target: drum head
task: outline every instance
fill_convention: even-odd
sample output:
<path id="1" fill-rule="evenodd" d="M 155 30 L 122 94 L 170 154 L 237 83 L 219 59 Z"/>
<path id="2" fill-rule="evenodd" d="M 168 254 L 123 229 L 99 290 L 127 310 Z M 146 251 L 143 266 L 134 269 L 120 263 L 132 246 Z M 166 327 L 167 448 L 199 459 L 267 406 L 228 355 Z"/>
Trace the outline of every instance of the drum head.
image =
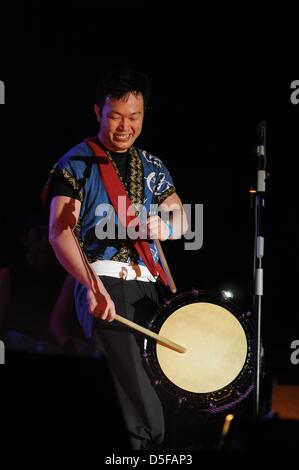
<path id="1" fill-rule="evenodd" d="M 152 340 L 144 339 L 144 361 L 154 385 L 158 391 L 165 392 L 178 401 L 178 406 L 189 406 L 197 412 L 222 413 L 234 407 L 235 411 L 237 406 L 250 394 L 254 387 L 253 370 L 254 335 L 250 312 L 243 312 L 220 292 L 206 291 L 193 289 L 165 301 L 148 325 L 150 329 L 186 348 L 186 353 L 179 353 Z"/>
<path id="2" fill-rule="evenodd" d="M 157 358 L 162 371 L 171 382 L 182 389 L 195 393 L 209 393 L 223 388 L 233 381 L 241 371 L 246 361 L 248 347 L 245 332 L 237 318 L 228 310 L 222 306 L 207 302 L 194 302 L 177 309 L 167 318 L 160 329 L 159 334 L 174 341 L 187 349 L 186 353 L 179 353 L 159 344 L 156 347 Z"/>

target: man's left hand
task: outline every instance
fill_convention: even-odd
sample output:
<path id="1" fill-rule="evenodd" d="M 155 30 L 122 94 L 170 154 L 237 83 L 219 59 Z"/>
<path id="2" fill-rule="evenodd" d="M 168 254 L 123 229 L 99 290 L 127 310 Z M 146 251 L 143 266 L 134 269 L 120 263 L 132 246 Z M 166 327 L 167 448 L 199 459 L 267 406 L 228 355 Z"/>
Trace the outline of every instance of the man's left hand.
<path id="1" fill-rule="evenodd" d="M 157 239 L 163 241 L 169 238 L 170 232 L 168 225 L 157 215 L 153 215 L 155 216 L 150 216 L 147 220 L 146 225 L 147 223 L 147 232 L 150 239 Z"/>

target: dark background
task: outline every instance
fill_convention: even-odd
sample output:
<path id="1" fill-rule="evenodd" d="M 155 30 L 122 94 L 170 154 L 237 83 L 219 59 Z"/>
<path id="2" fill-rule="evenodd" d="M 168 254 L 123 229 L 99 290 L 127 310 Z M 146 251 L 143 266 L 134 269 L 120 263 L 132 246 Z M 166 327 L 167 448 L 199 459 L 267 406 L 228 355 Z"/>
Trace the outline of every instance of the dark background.
<path id="1" fill-rule="evenodd" d="M 149 2 L 130 3 L 122 6 L 98 1 L 96 7 L 88 2 L 67 2 L 58 7 L 30 2 L 7 13 L 8 27 L 1 41 L 2 54 L 1 77 L 6 86 L 6 105 L 0 107 L 1 125 L 2 206 L 1 213 L 1 264 L 8 264 L 18 253 L 15 247 L 16 231 L 22 214 L 39 207 L 39 194 L 52 165 L 67 149 L 98 131 L 93 112 L 95 83 L 102 68 L 120 64 L 134 66 L 149 74 L 153 85 L 153 93 L 146 115 L 143 133 L 137 144 L 163 160 L 171 172 L 179 195 L 184 203 L 204 203 L 204 244 L 199 251 L 185 251 L 181 241 L 163 244 L 179 293 L 194 287 L 213 290 L 227 289 L 234 293 L 234 299 L 244 311 L 251 310 L 254 222 L 248 189 L 256 184 L 257 158 L 255 154 L 257 124 L 262 118 L 267 124 L 267 169 L 270 175 L 266 187 L 263 319 L 263 340 L 267 357 L 267 368 L 273 376 L 288 375 L 290 382 L 299 372 L 290 362 L 290 342 L 298 338 L 298 242 L 297 175 L 299 107 L 290 103 L 291 82 L 299 78 L 292 12 L 263 12 L 253 6 L 244 10 L 215 6 L 207 13 L 202 7 L 170 6 Z"/>

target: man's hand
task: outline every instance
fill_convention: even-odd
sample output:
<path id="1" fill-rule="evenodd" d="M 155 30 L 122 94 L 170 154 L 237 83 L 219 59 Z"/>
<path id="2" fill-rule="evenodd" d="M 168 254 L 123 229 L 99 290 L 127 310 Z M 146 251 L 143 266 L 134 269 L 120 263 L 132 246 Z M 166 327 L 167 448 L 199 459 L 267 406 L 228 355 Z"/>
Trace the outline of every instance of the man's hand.
<path id="1" fill-rule="evenodd" d="M 150 216 L 147 220 L 147 229 L 148 235 L 150 239 L 157 239 L 163 241 L 169 238 L 170 232 L 170 230 L 168 226 L 158 215 L 153 215 L 155 216 Z"/>
<path id="2" fill-rule="evenodd" d="M 89 306 L 89 312 L 96 317 L 110 322 L 114 320 L 116 312 L 115 311 L 115 307 L 114 303 L 105 288 L 102 285 L 98 284 L 93 288 L 88 289 L 87 293 L 87 297 Z"/>

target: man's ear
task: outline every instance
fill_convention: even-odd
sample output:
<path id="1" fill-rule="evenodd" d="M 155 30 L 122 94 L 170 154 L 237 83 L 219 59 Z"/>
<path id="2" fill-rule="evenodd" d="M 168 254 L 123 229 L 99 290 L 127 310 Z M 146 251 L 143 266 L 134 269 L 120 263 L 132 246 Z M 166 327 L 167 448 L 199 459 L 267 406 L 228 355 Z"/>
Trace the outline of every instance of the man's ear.
<path id="1" fill-rule="evenodd" d="M 98 122 L 100 122 L 101 117 L 100 108 L 98 104 L 95 104 L 94 107 L 94 111 L 96 115 Z"/>

